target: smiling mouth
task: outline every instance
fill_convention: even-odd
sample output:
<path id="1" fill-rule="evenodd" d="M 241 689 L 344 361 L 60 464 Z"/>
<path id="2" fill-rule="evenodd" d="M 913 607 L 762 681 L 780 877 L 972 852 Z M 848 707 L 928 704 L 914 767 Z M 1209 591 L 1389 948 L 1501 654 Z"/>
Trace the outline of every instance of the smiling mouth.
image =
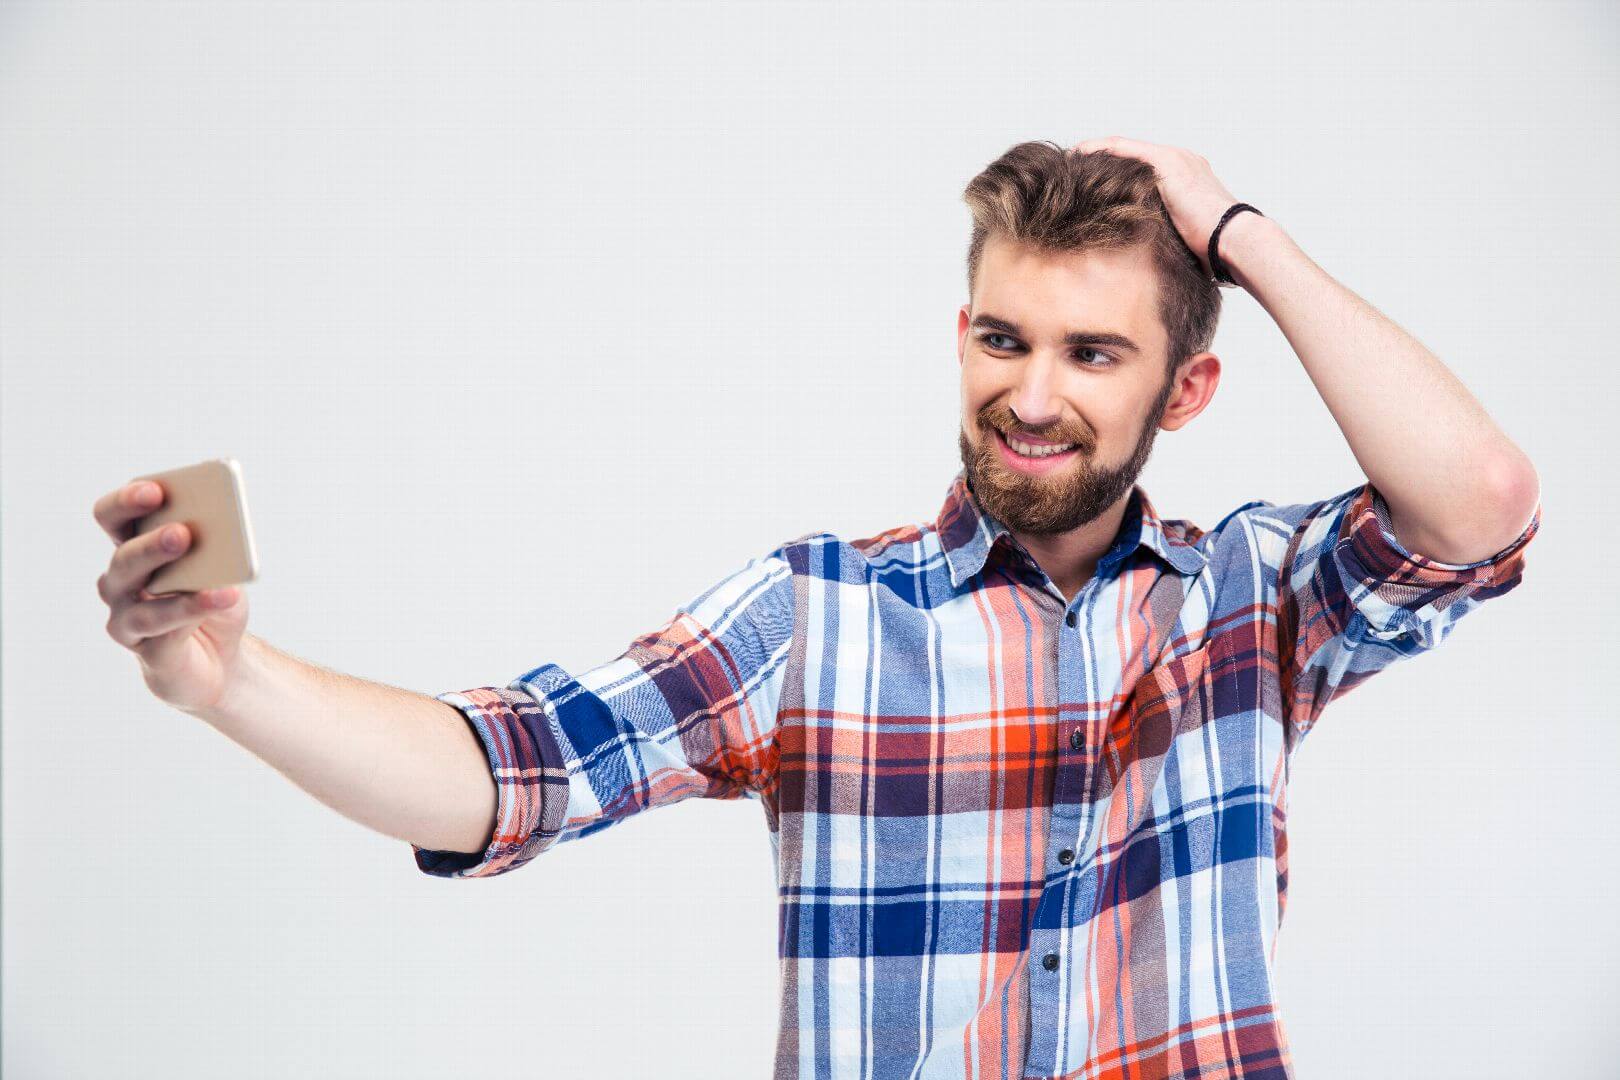
<path id="1" fill-rule="evenodd" d="M 1044 461 L 1055 458 L 1066 458 L 1079 450 L 1079 443 L 1066 444 L 1068 448 L 1060 451 L 1032 454 L 1025 454 L 1015 449 L 1012 445 L 1007 434 L 998 429 L 992 429 L 997 440 L 1007 452 L 1022 460 L 1034 462 Z M 1038 444 L 1031 444 L 1025 443 L 1024 445 L 1038 446 Z"/>

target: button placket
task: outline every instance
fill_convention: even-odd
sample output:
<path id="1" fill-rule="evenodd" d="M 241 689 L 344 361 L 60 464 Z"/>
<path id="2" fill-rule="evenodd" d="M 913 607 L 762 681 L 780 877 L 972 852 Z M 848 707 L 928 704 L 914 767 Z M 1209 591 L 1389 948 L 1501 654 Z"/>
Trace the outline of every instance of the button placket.
<path id="1" fill-rule="evenodd" d="M 1043 972 L 1056 973 L 1061 965 L 1060 952 L 1046 950 L 1061 943 L 1067 929 L 1041 917 L 1046 911 L 1067 909 L 1072 891 L 1082 883 L 1073 870 L 1080 845 L 1074 841 L 1085 836 L 1089 828 L 1089 808 L 1083 795 L 1090 785 L 1085 720 L 1078 710 L 1085 691 L 1081 670 L 1084 650 L 1077 634 L 1072 632 L 1079 625 L 1079 607 L 1100 585 L 1094 575 L 1068 610 L 1059 609 L 1061 621 L 1056 624 L 1055 641 L 1054 688 L 1060 725 L 1055 733 L 1057 774 L 1047 837 L 1051 872 L 1036 919 L 1047 923 L 1048 929 L 1037 932 L 1031 943 L 1030 962 L 1038 958 Z M 1053 1029 L 1059 1022 L 1063 990 L 1052 977 L 1034 979 L 1030 984 L 1031 1023 Z M 1028 1067 L 1050 1069 L 1053 1064 L 1049 1059 L 1055 1048 L 1046 1038 L 1033 1042 Z M 1062 750 L 1066 738 L 1069 750 Z"/>
<path id="2" fill-rule="evenodd" d="M 1064 716 L 1066 704 L 1069 717 L 1077 720 L 1076 726 L 1070 728 L 1067 737 L 1070 755 L 1059 754 L 1057 765 L 1064 792 L 1073 800 L 1068 820 L 1062 825 L 1078 825 L 1082 838 L 1088 826 L 1086 801 L 1081 794 L 1090 788 L 1090 771 L 1087 752 L 1086 722 L 1076 707 L 1084 692 L 1079 670 L 1083 651 L 1078 635 L 1066 632 L 1060 627 L 1056 635 L 1056 687 L 1059 698 L 1058 716 Z M 1099 587 L 1099 578 L 1094 574 L 1063 614 L 1063 625 L 1071 629 L 1078 626 L 1080 605 L 1085 603 L 1085 597 Z M 1058 833 L 1059 815 L 1053 814 L 1053 834 Z M 1058 850 L 1058 841 L 1049 844 L 1049 850 Z"/>

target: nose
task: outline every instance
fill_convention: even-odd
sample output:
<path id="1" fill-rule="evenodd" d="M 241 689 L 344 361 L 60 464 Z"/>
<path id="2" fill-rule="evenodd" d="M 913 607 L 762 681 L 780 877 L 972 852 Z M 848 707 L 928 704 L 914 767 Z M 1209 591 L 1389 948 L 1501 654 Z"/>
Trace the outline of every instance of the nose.
<path id="1" fill-rule="evenodd" d="M 1053 363 L 1032 357 L 1022 365 L 1016 386 L 1008 404 L 1020 424 L 1027 429 L 1038 431 L 1058 423 L 1062 416 L 1061 404 L 1054 390 Z"/>

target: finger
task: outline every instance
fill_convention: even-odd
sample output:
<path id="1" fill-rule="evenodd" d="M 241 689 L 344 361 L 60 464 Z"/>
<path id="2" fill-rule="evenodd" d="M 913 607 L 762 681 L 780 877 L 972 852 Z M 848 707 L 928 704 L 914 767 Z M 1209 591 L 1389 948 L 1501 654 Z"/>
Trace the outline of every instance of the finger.
<path id="1" fill-rule="evenodd" d="M 138 519 L 150 513 L 164 502 L 164 493 L 161 485 L 154 481 L 135 481 L 107 493 L 96 500 L 93 509 L 95 519 L 115 542 L 123 542 L 133 536 Z"/>
<path id="2" fill-rule="evenodd" d="M 1083 153 L 1106 151 L 1125 156 L 1131 156 L 1148 160 L 1162 148 L 1156 144 L 1130 139 L 1115 135 L 1084 140 L 1075 147 Z"/>
<path id="3" fill-rule="evenodd" d="M 189 646 L 192 630 L 197 618 L 168 632 L 148 637 L 131 646 L 146 667 L 160 671 L 176 669 L 183 653 Z"/>
<path id="4" fill-rule="evenodd" d="M 184 523 L 171 523 L 160 529 L 155 529 L 121 543 L 115 551 L 107 571 L 97 586 L 104 602 L 114 604 L 136 597 L 137 591 L 147 584 L 155 570 L 183 555 L 190 545 L 192 533 Z"/>
<path id="5" fill-rule="evenodd" d="M 134 649 L 147 640 L 168 634 L 178 629 L 189 629 L 218 608 L 209 602 L 205 593 L 186 593 L 160 599 L 142 601 L 123 606 L 114 612 L 110 618 L 107 629 L 110 636 L 121 645 Z"/>
<path id="6" fill-rule="evenodd" d="M 1095 137 L 1084 140 L 1075 145 L 1075 149 L 1085 152 L 1108 149 L 1119 143 L 1120 136 L 1107 136 L 1105 137 Z"/>

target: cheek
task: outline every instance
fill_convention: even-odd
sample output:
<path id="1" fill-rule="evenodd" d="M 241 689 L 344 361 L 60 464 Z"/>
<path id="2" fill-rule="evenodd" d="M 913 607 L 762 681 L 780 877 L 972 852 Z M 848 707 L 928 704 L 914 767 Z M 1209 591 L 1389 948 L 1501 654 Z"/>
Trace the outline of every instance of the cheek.
<path id="1" fill-rule="evenodd" d="M 965 373 L 961 381 L 959 395 L 962 408 L 965 415 L 970 418 L 975 417 L 992 398 L 991 389 Z"/>
<path id="2" fill-rule="evenodd" d="M 1122 394 L 1087 402 L 1087 410 L 1083 414 L 1106 441 L 1130 438 L 1134 436 L 1144 414 L 1151 402 L 1145 399 L 1138 402 L 1135 398 Z"/>

